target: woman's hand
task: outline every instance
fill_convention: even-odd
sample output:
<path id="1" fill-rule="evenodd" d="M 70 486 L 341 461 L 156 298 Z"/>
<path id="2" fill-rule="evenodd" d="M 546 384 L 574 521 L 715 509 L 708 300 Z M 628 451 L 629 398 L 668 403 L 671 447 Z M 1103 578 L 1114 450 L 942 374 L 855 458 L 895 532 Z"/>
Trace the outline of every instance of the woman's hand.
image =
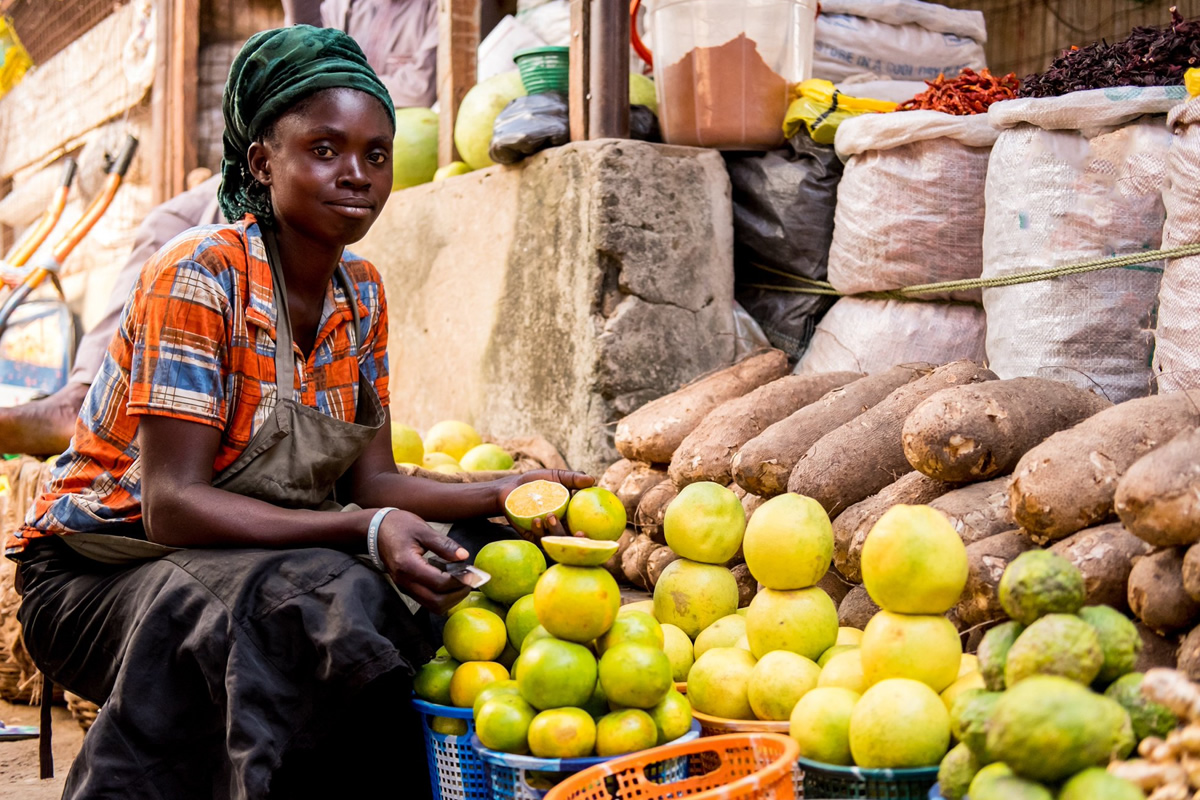
<path id="1" fill-rule="evenodd" d="M 498 489 L 497 516 L 504 514 L 505 502 L 512 491 L 521 485 L 538 480 L 545 480 L 558 483 L 573 491 L 590 487 L 595 484 L 595 479 L 585 473 L 553 469 L 543 469 L 517 475 L 510 478 L 505 478 L 495 482 Z M 519 531 L 522 536 L 536 543 L 544 536 L 567 536 L 571 535 L 555 515 L 551 515 L 544 519 L 534 519 L 531 524 L 531 530 L 527 532 Z"/>
<path id="2" fill-rule="evenodd" d="M 381 525 L 378 540 L 380 556 L 396 584 L 406 593 L 432 612 L 442 614 L 466 596 L 471 589 L 453 577 L 430 564 L 423 556 L 427 550 L 449 562 L 465 560 L 470 554 L 450 538 L 437 533 L 420 517 L 402 510 L 395 510 L 386 515 Z"/>

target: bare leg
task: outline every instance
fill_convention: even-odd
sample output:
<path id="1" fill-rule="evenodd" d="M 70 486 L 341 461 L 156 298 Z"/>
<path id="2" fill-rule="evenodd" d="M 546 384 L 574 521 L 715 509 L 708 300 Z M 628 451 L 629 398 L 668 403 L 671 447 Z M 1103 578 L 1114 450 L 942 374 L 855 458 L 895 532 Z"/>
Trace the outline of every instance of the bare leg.
<path id="1" fill-rule="evenodd" d="M 89 388 L 86 384 L 70 382 L 65 387 L 49 397 L 22 405 L 0 409 L 0 453 L 15 453 L 35 455 L 49 455 L 61 453 L 66 450 L 74 433 L 76 423 L 83 400 Z"/>

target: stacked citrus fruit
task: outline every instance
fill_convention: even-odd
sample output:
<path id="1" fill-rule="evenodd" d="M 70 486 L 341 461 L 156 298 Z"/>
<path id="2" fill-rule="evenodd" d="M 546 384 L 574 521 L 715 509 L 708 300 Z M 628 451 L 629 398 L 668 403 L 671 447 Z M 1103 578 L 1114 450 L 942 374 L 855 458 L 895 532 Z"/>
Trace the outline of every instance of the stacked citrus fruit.
<path id="1" fill-rule="evenodd" d="M 485 748 L 546 758 L 611 756 L 647 748 L 681 737 L 691 727 L 692 713 L 687 699 L 674 689 L 672 661 L 667 655 L 663 628 L 650 614 L 634 611 L 619 614 L 620 590 L 612 576 L 601 565 L 614 553 L 625 522 L 623 505 L 610 491 L 586 488 L 572 496 L 563 486 L 547 481 L 534 481 L 515 489 L 506 502 L 506 515 L 519 527 L 528 528 L 534 519 L 553 513 L 565 519 L 577 537 L 544 537 L 543 546 L 557 563 L 548 568 L 537 546 L 520 540 L 487 544 L 475 558 L 475 565 L 492 575 L 491 580 L 448 617 L 444 631 L 447 654 L 422 667 L 414 686 L 419 697 L 473 709 L 476 733 Z M 514 659 L 505 670 L 506 653 Z"/>
<path id="2" fill-rule="evenodd" d="M 412 427 L 395 422 L 391 426 L 391 439 L 393 458 L 397 464 L 422 467 L 428 470 L 449 473 L 506 470 L 512 469 L 514 462 L 513 456 L 497 444 L 483 442 L 481 435 L 469 424 L 455 420 L 444 420 L 433 425 L 426 433 L 424 438 Z"/>

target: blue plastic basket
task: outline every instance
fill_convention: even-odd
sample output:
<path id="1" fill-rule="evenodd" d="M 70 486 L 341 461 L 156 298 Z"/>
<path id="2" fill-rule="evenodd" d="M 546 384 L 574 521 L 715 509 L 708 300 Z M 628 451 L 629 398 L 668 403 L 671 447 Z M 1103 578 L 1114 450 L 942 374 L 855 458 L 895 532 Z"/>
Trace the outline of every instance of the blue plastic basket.
<path id="1" fill-rule="evenodd" d="M 804 798 L 876 798 L 890 800 L 926 800 L 932 787 L 937 785 L 938 766 L 906 769 L 894 769 L 843 767 L 812 761 L 801 757 L 797 761 Z"/>
<path id="2" fill-rule="evenodd" d="M 564 759 L 548 759 L 508 754 L 484 748 L 476 736 L 471 740 L 479 756 L 486 764 L 490 779 L 490 800 L 541 800 L 554 785 L 569 776 L 612 759 L 604 757 Z M 655 764 L 647 772 L 647 777 L 666 783 L 682 780 L 688 777 L 688 758 L 682 757 Z M 694 720 L 691 730 L 669 744 L 691 741 L 700 737 L 700 724 Z"/>
<path id="3" fill-rule="evenodd" d="M 433 800 L 490 800 L 491 790 L 486 766 L 471 743 L 474 736 L 473 710 L 429 703 L 414 698 L 412 704 L 421 716 Z M 467 727 L 465 734 L 453 735 L 439 733 L 431 729 L 431 720 L 436 717 L 464 720 Z"/>

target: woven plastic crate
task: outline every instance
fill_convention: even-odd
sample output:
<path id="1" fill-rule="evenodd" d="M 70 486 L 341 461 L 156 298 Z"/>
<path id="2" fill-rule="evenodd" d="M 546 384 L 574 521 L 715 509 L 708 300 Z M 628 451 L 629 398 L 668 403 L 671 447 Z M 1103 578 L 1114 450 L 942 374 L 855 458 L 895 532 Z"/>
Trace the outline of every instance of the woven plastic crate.
<path id="1" fill-rule="evenodd" d="M 490 800 L 491 790 L 486 766 L 470 742 L 474 736 L 473 712 L 471 708 L 459 708 L 434 704 L 415 699 L 412 704 L 421 716 L 433 800 Z M 436 717 L 464 720 L 467 732 L 457 735 L 438 733 L 431 728 L 431 722 Z"/>
<path id="2" fill-rule="evenodd" d="M 487 766 L 490 782 L 490 800 L 542 800 L 553 786 L 565 779 L 588 768 L 608 762 L 611 758 L 597 757 L 566 759 L 548 759 L 508 754 L 488 749 L 482 746 L 477 737 L 473 737 L 472 742 L 479 756 Z M 688 776 L 688 761 L 686 757 L 665 760 L 646 770 L 649 778 L 665 783 L 682 780 Z M 664 746 L 692 741 L 700 737 L 700 725 L 694 721 L 689 733 Z"/>
<path id="3" fill-rule="evenodd" d="M 514 54 L 513 58 L 517 65 L 523 85 L 529 94 L 535 94 L 555 91 L 560 92 L 568 92 L 569 58 L 569 48 L 564 46 L 546 46 L 524 49 Z"/>
<path id="4" fill-rule="evenodd" d="M 610 800 L 614 798 L 640 798 L 644 800 L 673 800 L 686 797 L 695 800 L 791 800 L 795 797 L 791 774 L 798 751 L 796 741 L 778 734 L 745 733 L 702 738 L 693 742 L 672 744 L 617 758 L 569 777 L 549 792 L 545 800 Z M 716 765 L 713 769 L 698 771 L 679 781 L 667 781 L 651 777 L 657 762 L 679 757 L 695 760 L 699 757 Z"/>
<path id="5" fill-rule="evenodd" d="M 928 800 L 931 788 L 937 784 L 938 766 L 907 769 L 878 769 L 854 767 L 843 767 L 811 761 L 802 757 L 797 759 L 803 796 L 809 798 L 869 798 L 883 800 Z"/>

